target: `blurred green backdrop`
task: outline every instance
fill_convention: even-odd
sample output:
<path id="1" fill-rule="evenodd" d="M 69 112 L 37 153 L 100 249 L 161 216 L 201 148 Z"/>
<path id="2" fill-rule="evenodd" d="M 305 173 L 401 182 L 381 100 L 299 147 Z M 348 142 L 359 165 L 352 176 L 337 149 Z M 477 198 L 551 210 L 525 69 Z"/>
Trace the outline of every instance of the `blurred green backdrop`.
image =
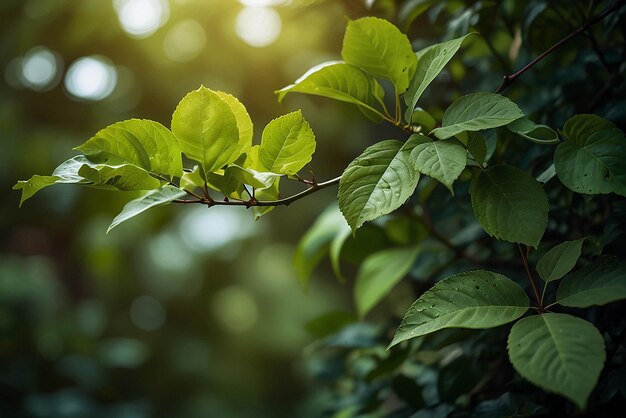
<path id="1" fill-rule="evenodd" d="M 316 282 L 306 293 L 298 285 L 292 265 L 294 243 L 335 196 L 335 190 L 327 190 L 288 208 L 279 208 L 258 222 L 244 209 L 171 206 L 154 210 L 105 235 L 107 224 L 134 195 L 63 186 L 50 188 L 18 210 L 19 193 L 10 189 L 17 180 L 52 171 L 57 164 L 74 154 L 73 149 L 109 123 L 134 117 L 154 119 L 168 126 L 175 106 L 186 93 L 202 84 L 237 95 L 247 107 L 255 124 L 255 141 L 268 120 L 301 107 L 317 135 L 318 149 L 313 165 L 318 179 L 334 178 L 368 141 L 385 134 L 363 121 L 358 111 L 340 104 L 293 96 L 280 106 L 273 93 L 319 62 L 338 58 L 346 19 L 369 13 L 362 1 L 199 0 L 1 0 L 0 5 L 0 144 L 1 239 L 0 250 L 0 417 L 271 417 L 318 416 L 323 403 L 308 378 L 301 352 L 311 340 L 303 325 L 320 314 L 349 304 L 346 290 L 329 280 Z"/>

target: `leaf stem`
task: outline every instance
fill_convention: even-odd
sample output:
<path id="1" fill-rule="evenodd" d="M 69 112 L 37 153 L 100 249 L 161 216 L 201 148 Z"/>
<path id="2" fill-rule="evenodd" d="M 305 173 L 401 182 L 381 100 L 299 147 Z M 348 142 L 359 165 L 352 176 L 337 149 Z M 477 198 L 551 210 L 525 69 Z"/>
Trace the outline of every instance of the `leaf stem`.
<path id="1" fill-rule="evenodd" d="M 542 299 L 539 295 L 539 293 L 532 277 L 528 264 L 528 252 L 529 248 L 527 248 L 526 254 L 522 249 L 521 244 L 517 244 L 527 275 L 535 296 L 538 306 L 538 313 L 544 313 L 544 308 L 542 303 Z"/>
<path id="2" fill-rule="evenodd" d="M 586 23 L 557 42 L 521 69 L 512 74 L 504 76 L 501 85 L 497 88 L 496 93 L 501 93 L 509 87 L 521 76 L 532 67 L 555 51 L 564 44 L 586 30 L 623 6 L 625 0 L 617 0 L 614 4 L 595 17 L 590 20 Z"/>

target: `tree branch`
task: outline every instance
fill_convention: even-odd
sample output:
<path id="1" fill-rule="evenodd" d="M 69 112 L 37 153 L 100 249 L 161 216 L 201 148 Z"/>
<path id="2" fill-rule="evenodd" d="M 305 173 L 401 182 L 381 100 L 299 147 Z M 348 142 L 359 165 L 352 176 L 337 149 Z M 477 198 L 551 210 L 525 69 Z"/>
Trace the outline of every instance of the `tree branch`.
<path id="1" fill-rule="evenodd" d="M 607 16 L 614 12 L 624 5 L 624 0 L 617 0 L 614 4 L 606 9 L 601 13 L 571 33 L 560 40 L 533 60 L 521 69 L 512 74 L 504 76 L 501 85 L 497 88 L 496 93 L 500 93 L 512 85 L 518 78 L 535 65 L 542 60 L 555 51 L 564 44 L 579 34 L 585 31 L 595 24 L 602 20 Z"/>

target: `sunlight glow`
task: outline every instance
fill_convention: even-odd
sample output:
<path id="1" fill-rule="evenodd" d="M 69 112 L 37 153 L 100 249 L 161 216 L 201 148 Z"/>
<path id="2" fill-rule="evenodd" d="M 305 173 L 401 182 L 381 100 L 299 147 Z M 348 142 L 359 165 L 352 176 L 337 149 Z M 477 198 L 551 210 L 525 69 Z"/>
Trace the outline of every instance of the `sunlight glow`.
<path id="1" fill-rule="evenodd" d="M 255 47 L 264 47 L 273 43 L 281 33 L 282 23 L 280 16 L 275 10 L 269 7 L 257 6 L 247 6 L 240 11 L 236 19 L 235 28 L 237 35 L 245 42 L 249 45 Z"/>
<path id="2" fill-rule="evenodd" d="M 233 285 L 222 289 L 213 297 L 212 306 L 214 314 L 224 327 L 235 333 L 242 333 L 252 328 L 258 320 L 259 313 L 257 304 L 251 293 L 242 286 Z"/>
<path id="3" fill-rule="evenodd" d="M 226 207 L 215 207 L 208 211 L 203 208 L 198 208 L 187 212 L 181 222 L 180 227 L 180 234 L 183 241 L 192 249 L 200 252 L 205 251 L 209 252 L 220 249 L 230 243 L 245 239 L 253 235 L 257 230 L 257 226 L 252 218 L 249 214 L 243 211 L 230 210 Z"/>
<path id="4" fill-rule="evenodd" d="M 205 46 L 206 40 L 206 34 L 201 24 L 194 20 L 189 19 L 182 22 L 178 23 L 169 30 L 163 42 L 163 48 L 167 57 L 174 61 L 183 62 L 191 60 L 197 56 Z"/>
<path id="5" fill-rule="evenodd" d="M 133 37 L 140 38 L 148 37 L 158 30 L 169 18 L 169 3 L 164 0 L 114 0 L 114 6 L 117 12 L 119 21 L 124 31 Z"/>
<path id="6" fill-rule="evenodd" d="M 81 99 L 96 101 L 101 100 L 109 96 L 113 91 L 117 82 L 117 73 L 115 68 L 106 58 L 97 56 L 90 56 L 81 58 L 74 62 L 69 68 L 65 78 L 65 87 L 70 94 Z"/>

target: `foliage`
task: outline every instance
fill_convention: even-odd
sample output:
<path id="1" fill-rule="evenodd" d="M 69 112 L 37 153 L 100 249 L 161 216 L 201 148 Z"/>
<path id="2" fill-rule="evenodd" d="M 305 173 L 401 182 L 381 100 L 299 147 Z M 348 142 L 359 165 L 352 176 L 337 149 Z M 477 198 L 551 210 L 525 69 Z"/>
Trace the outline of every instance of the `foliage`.
<path id="1" fill-rule="evenodd" d="M 493 29 L 485 14 L 528 16 L 519 24 L 528 29 L 545 11 L 531 4 L 527 14 L 512 3 L 507 11 L 477 2 L 458 14 L 452 4 L 432 8 L 432 12 L 453 15 L 446 29 L 457 38 L 414 51 L 409 38 L 387 20 L 369 17 L 349 21 L 343 41 L 342 60 L 315 67 L 289 86 L 277 91 L 281 100 L 291 92 L 320 96 L 354 104 L 374 122 L 388 122 L 398 128 L 398 138 L 381 140 L 363 150 L 347 167 L 340 178 L 321 183 L 300 176 L 316 149 L 315 136 L 300 110 L 274 119 L 264 128 L 260 145 L 251 144 L 252 123 L 241 102 L 229 95 L 202 87 L 183 98 L 172 117 L 171 131 L 153 121 L 131 120 L 111 125 L 76 149 L 84 154 L 62 163 L 51 176 L 35 176 L 14 186 L 22 191 L 22 202 L 44 187 L 57 183 L 72 183 L 99 188 L 146 191 L 146 195 L 129 203 L 110 228 L 152 207 L 172 202 L 222 206 L 254 207 L 258 218 L 277 205 L 287 205 L 338 182 L 338 208 L 353 232 L 351 237 L 332 209 L 306 233 L 296 258 L 304 284 L 315 266 L 329 251 L 334 272 L 343 280 L 340 264 L 351 243 L 359 267 L 354 286 L 355 307 L 361 318 L 374 311 L 408 275 L 416 295 L 389 344 L 389 320 L 356 322 L 333 314 L 314 324 L 320 338 L 319 345 L 346 361 L 342 377 L 354 390 L 331 407 L 336 416 L 362 416 L 368 413 L 391 416 L 445 416 L 454 411 L 476 417 L 508 408 L 510 414 L 547 413 L 573 407 L 600 411 L 615 399 L 591 394 L 596 387 L 609 385 L 600 376 L 623 371 L 624 364 L 617 355 L 626 325 L 614 318 L 613 329 L 600 321 L 621 309 L 607 304 L 625 299 L 624 264 L 613 242 L 623 233 L 616 219 L 617 234 L 608 230 L 613 210 L 622 209 L 626 186 L 626 137 L 607 117 L 581 112 L 565 114 L 518 94 L 515 102 L 502 94 L 476 89 L 444 104 L 425 100 L 430 86 L 454 57 L 474 24 L 488 50 L 503 61 L 490 39 Z M 430 2 L 407 2 L 401 13 L 409 23 L 431 8 Z M 308 187 L 302 192 L 280 199 L 279 179 L 296 181 Z M 372 250 L 365 235 L 376 230 L 389 239 L 389 244 Z M 531 389 L 510 372 L 500 372 L 506 353 L 515 372 L 540 389 Z M 531 265 L 544 281 L 542 292 L 536 285 Z M 182 154 L 199 165 L 183 168 Z M 599 7 L 588 7 L 586 19 L 598 13 Z M 605 310 L 568 310 L 600 305 Z M 553 401 L 545 392 L 564 396 Z M 598 50 L 600 65 L 609 66 Z M 544 254 L 537 262 L 533 249 Z M 335 321 L 349 325 L 332 328 Z M 221 193 L 216 199 L 208 189 Z M 430 113 L 417 105 L 434 108 Z M 494 331 L 462 331 L 490 328 Z"/>

